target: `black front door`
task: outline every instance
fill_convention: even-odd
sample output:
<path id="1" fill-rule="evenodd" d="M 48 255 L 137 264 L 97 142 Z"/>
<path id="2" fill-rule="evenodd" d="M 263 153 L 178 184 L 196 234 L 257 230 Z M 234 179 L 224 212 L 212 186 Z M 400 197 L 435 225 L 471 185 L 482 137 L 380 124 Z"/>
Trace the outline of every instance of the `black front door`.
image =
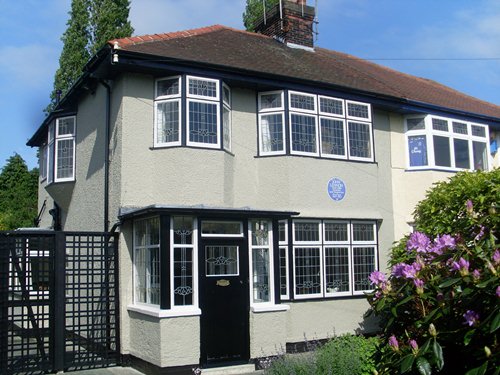
<path id="1" fill-rule="evenodd" d="M 248 270 L 248 252 L 245 238 L 202 238 L 200 242 L 200 307 L 202 311 L 201 320 L 201 365 L 212 365 L 226 362 L 247 362 L 249 358 L 249 293 Z"/>

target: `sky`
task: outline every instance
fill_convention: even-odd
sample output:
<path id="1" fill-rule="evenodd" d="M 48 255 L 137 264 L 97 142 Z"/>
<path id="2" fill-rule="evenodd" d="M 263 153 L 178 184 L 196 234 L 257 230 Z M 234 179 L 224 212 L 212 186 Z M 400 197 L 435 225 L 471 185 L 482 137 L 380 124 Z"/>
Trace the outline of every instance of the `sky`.
<path id="1" fill-rule="evenodd" d="M 317 6 L 318 32 L 315 44 L 321 47 L 348 53 L 409 74 L 434 80 L 467 94 L 500 105 L 500 0 L 308 0 L 308 4 Z M 25 159 L 30 169 L 37 166 L 36 149 L 29 148 L 26 143 L 40 125 L 45 117 L 43 109 L 47 106 L 62 46 L 61 37 L 66 29 L 71 0 L 0 0 L 0 130 L 0 166 L 4 165 L 9 157 L 17 153 Z M 135 30 L 134 35 L 161 33 L 220 24 L 236 28 L 243 29 L 242 15 L 247 0 L 131 0 L 130 20 Z"/>

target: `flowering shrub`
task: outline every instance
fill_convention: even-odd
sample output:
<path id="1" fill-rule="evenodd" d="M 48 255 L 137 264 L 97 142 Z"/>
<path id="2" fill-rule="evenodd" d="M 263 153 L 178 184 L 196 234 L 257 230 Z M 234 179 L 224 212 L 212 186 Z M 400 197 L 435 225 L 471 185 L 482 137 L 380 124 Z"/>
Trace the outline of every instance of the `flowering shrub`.
<path id="1" fill-rule="evenodd" d="M 500 345 L 499 338 L 500 316 L 500 252 L 495 232 L 498 227 L 489 228 L 483 223 L 497 219 L 486 219 L 475 211 L 473 202 L 469 200 L 462 203 L 468 226 L 454 235 L 438 234 L 432 238 L 421 232 L 415 232 L 393 249 L 391 262 L 392 268 L 389 277 L 378 271 L 371 273 L 370 280 L 376 289 L 368 297 L 374 313 L 381 317 L 383 326 L 383 338 L 388 345 L 381 350 L 379 365 L 379 374 L 413 373 L 428 374 L 435 372 L 450 374 L 500 374 Z"/>

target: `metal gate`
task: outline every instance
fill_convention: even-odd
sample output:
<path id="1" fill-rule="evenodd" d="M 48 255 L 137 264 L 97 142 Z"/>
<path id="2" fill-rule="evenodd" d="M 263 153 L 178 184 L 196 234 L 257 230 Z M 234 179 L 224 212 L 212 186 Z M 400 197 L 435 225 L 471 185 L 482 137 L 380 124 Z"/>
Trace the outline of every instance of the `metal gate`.
<path id="1" fill-rule="evenodd" d="M 0 374 L 35 374 L 112 366 L 118 364 L 119 356 L 118 297 L 117 234 L 86 232 L 17 231 L 13 232 L 0 232 Z"/>

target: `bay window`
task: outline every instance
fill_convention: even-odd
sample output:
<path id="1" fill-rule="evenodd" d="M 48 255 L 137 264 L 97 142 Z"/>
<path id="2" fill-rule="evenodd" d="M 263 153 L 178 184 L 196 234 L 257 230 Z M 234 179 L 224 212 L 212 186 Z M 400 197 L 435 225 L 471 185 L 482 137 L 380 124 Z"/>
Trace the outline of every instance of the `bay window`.
<path id="1" fill-rule="evenodd" d="M 229 87 L 216 79 L 191 76 L 176 76 L 157 79 L 155 86 L 154 117 L 154 147 L 168 147 L 185 145 L 195 147 L 222 149 L 230 151 L 231 147 L 231 93 Z"/>
<path id="2" fill-rule="evenodd" d="M 488 126 L 479 124 L 475 124 L 465 121 L 429 115 L 409 116 L 405 120 L 405 127 L 407 143 L 408 167 L 412 169 L 423 169 L 434 168 L 448 170 L 488 170 Z"/>

